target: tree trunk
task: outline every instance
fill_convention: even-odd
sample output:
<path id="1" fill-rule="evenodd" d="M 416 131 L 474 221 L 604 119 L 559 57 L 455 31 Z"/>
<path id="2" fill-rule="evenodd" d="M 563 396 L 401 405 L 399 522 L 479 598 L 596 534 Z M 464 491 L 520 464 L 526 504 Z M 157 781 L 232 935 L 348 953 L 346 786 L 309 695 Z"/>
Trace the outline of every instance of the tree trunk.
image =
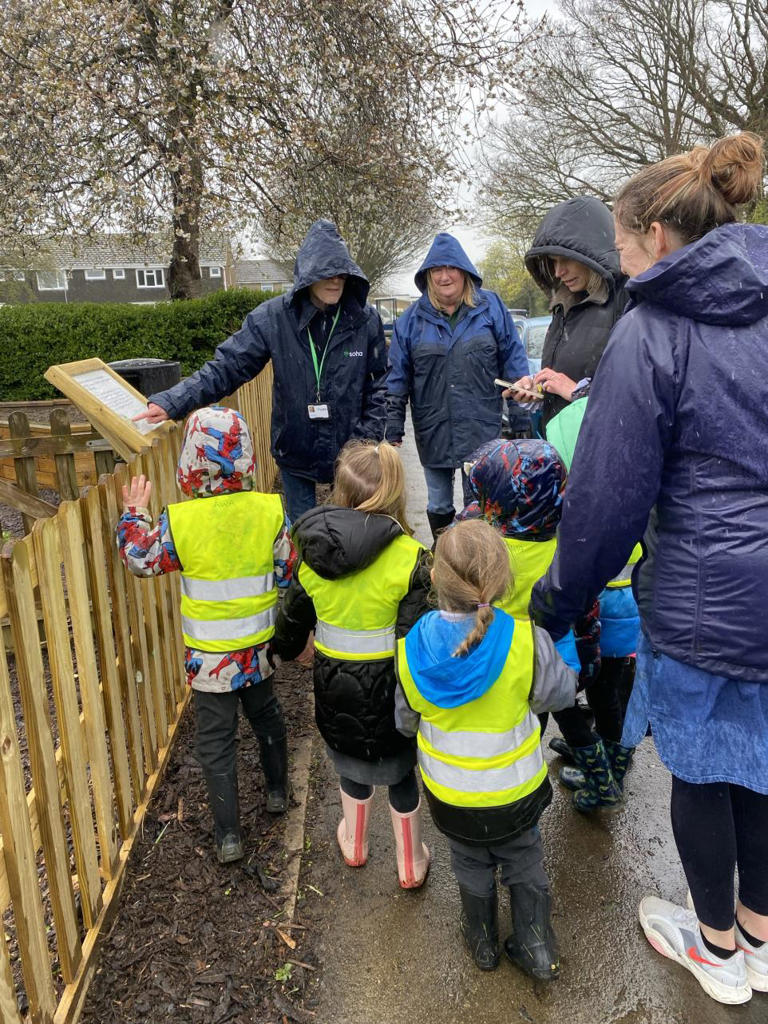
<path id="1" fill-rule="evenodd" d="M 203 182 L 202 167 L 198 156 L 187 153 L 183 154 L 180 170 L 172 175 L 173 213 L 173 244 L 168 283 L 172 300 L 196 298 L 202 294 L 202 280 L 199 260 L 200 244 L 200 213 Z"/>

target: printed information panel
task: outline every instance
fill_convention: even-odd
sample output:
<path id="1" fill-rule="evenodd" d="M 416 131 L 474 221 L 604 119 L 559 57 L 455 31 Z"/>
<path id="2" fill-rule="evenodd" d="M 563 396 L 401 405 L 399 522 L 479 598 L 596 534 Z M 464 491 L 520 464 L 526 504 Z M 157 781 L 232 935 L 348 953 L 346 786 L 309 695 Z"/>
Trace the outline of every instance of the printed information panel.
<path id="1" fill-rule="evenodd" d="M 95 358 L 76 362 L 51 366 L 44 376 L 80 409 L 91 423 L 112 445 L 115 450 L 125 458 L 151 444 L 152 440 L 163 433 L 163 425 L 152 425 L 145 421 L 133 422 L 133 417 L 147 408 L 146 398 L 102 360 Z"/>

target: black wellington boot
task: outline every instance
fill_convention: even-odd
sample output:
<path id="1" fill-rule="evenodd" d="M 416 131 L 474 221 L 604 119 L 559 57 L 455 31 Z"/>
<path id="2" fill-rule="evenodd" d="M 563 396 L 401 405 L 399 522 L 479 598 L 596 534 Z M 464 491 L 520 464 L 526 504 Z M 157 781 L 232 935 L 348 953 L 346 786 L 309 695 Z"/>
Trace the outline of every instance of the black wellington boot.
<path id="1" fill-rule="evenodd" d="M 495 890 L 489 896 L 478 896 L 459 886 L 462 908 L 460 927 L 469 950 L 477 967 L 485 971 L 495 970 L 499 962 L 497 895 Z"/>
<path id="2" fill-rule="evenodd" d="M 281 738 L 265 737 L 259 737 L 261 761 L 267 792 L 266 811 L 271 814 L 285 814 L 288 804 L 287 751 L 287 738 L 284 734 Z"/>
<path id="3" fill-rule="evenodd" d="M 216 853 L 219 863 L 225 864 L 242 859 L 244 854 L 239 818 L 239 805 L 236 773 L 206 773 L 205 778 L 208 791 L 210 805 L 214 820 Z"/>
<path id="4" fill-rule="evenodd" d="M 550 922 L 550 891 L 546 888 L 522 883 L 510 886 L 510 896 L 513 932 L 504 942 L 505 951 L 510 960 L 528 975 L 540 980 L 551 980 L 559 976 L 559 956 L 556 938 Z"/>
<path id="5" fill-rule="evenodd" d="M 433 538 L 433 549 L 440 533 L 452 523 L 455 517 L 455 512 L 453 511 L 446 513 L 438 513 L 427 511 L 427 516 Z"/>

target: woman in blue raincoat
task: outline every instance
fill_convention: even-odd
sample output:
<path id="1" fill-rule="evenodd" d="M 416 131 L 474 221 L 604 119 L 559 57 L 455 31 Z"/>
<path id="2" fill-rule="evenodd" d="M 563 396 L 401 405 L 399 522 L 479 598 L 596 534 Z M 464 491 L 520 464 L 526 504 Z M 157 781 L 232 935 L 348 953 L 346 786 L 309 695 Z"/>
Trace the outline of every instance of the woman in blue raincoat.
<path id="1" fill-rule="evenodd" d="M 387 440 L 398 445 L 403 439 L 406 406 L 409 399 L 417 447 L 426 478 L 428 494 L 427 516 L 434 536 L 454 520 L 453 483 L 455 471 L 481 444 L 501 435 L 502 391 L 494 382 L 498 377 L 514 382 L 529 372 L 526 356 L 510 315 L 498 295 L 482 288 L 482 278 L 455 237 L 443 232 L 437 235 L 414 280 L 422 295 L 396 321 L 389 355 Z M 465 503 L 472 499 L 465 486 Z"/>
<path id="2" fill-rule="evenodd" d="M 639 921 L 654 949 L 688 969 L 711 997 L 726 1004 L 743 1003 L 768 988 L 768 650 L 765 620 L 768 584 L 768 226 L 737 223 L 737 206 L 760 195 L 763 173 L 763 142 L 757 135 L 743 133 L 645 167 L 621 190 L 615 202 L 616 244 L 629 279 L 630 305 L 615 327 L 596 376 L 574 456 L 555 558 L 546 577 L 533 588 L 534 617 L 556 639 L 625 563 L 637 538 L 645 534 L 647 556 L 633 575 L 643 634 L 637 651 L 637 673 L 621 742 L 630 747 L 642 740 L 650 723 L 658 755 L 672 774 L 671 816 L 675 841 L 690 890 L 693 911 L 650 894 L 640 902 Z"/>

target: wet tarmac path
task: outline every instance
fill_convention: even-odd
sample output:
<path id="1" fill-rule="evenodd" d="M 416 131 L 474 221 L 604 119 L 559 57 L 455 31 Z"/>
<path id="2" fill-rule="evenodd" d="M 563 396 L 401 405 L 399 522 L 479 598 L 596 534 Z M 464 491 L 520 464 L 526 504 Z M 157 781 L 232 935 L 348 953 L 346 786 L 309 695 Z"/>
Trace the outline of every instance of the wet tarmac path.
<path id="1" fill-rule="evenodd" d="M 447 844 L 425 813 L 425 837 L 434 857 L 425 888 L 409 893 L 398 888 L 393 844 L 385 790 L 377 790 L 372 817 L 369 863 L 357 871 L 344 867 L 334 838 L 341 806 L 335 777 L 320 743 L 317 747 L 308 808 L 307 833 L 310 867 L 305 874 L 301 897 L 311 903 L 322 980 L 316 992 L 316 1021 L 332 1024 L 586 1024 L 768 1024 L 768 994 L 756 993 L 745 1007 L 725 1007 L 708 998 L 691 974 L 651 950 L 637 922 L 637 907 L 642 896 L 652 892 L 682 904 L 687 889 L 672 837 L 669 816 L 670 775 L 659 762 L 651 740 L 643 741 L 627 783 L 627 804 L 616 812 L 582 816 L 571 807 L 569 794 L 556 783 L 557 760 L 547 749 L 555 797 L 540 822 L 553 896 L 553 921 L 561 948 L 561 977 L 551 984 L 533 982 L 505 959 L 493 974 L 477 971 L 466 952 L 458 929 L 459 896 L 450 868 Z M 406 439 L 401 451 L 407 467 L 410 519 L 420 539 L 428 540 L 425 488 L 412 440 Z M 500 888 L 499 919 L 502 939 L 510 930 L 508 896 Z"/>

